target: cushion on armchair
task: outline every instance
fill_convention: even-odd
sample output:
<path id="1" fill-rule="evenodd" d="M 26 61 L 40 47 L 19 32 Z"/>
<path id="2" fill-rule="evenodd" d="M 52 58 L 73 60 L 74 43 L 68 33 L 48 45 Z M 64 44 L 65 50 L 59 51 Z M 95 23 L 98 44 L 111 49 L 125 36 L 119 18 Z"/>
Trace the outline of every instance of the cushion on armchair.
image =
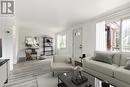
<path id="1" fill-rule="evenodd" d="M 71 63 L 71 58 L 68 56 L 58 55 L 54 55 L 53 60 L 51 64 L 51 71 L 54 72 L 64 72 L 68 71 L 73 70 L 74 67 Z"/>
<path id="2" fill-rule="evenodd" d="M 73 70 L 74 67 L 70 64 L 62 63 L 53 63 L 55 64 L 51 64 L 53 65 L 51 66 L 53 71 L 64 71 L 62 72 L 67 71 Z"/>
<path id="3" fill-rule="evenodd" d="M 54 55 L 53 60 L 55 62 L 60 62 L 58 63 L 65 62 L 66 58 L 69 58 L 67 56 L 59 55 Z"/>

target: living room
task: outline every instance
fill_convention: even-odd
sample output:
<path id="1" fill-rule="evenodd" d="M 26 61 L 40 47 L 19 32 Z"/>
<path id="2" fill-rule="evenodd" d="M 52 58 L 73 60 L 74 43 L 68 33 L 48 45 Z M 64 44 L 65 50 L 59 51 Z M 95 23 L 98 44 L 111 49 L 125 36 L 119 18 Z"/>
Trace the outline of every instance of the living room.
<path id="1" fill-rule="evenodd" d="M 21 0 L 17 1 L 13 1 L 14 8 L 13 13 L 8 13 L 8 9 L 6 13 L 0 15 L 0 31 L 0 43 L 1 47 L 0 50 L 1 58 L 6 60 L 1 62 L 1 66 L 7 62 L 7 65 L 9 65 L 8 74 L 2 82 L 0 79 L 0 87 L 57 87 L 58 81 L 56 80 L 62 80 L 62 78 L 58 77 L 62 72 L 65 77 L 66 75 L 64 70 L 68 72 L 69 70 L 79 68 L 84 71 L 90 74 L 90 79 L 91 77 L 97 80 L 92 80 L 94 85 L 87 83 L 82 86 L 79 85 L 74 87 L 129 87 L 130 83 L 129 78 L 130 78 L 129 63 L 128 59 L 130 50 L 129 46 L 130 40 L 129 36 L 130 22 L 130 0 L 102 0 L 98 1 L 94 0 L 92 1 L 88 0 L 84 1 L 78 1 L 70 0 L 72 1 L 58 0 L 54 1 L 48 0 L 33 0 L 35 1 L 27 0 Z M 71 58 L 69 64 L 71 60 L 72 66 L 69 66 L 65 64 L 57 65 L 54 61 L 63 62 L 62 57 L 64 58 L 66 57 Z M 112 57 L 112 64 L 109 60 L 110 66 L 101 62 L 108 63 L 107 59 L 102 59 L 104 57 Z M 50 46 L 51 55 L 48 56 L 45 52 L 45 47 L 49 48 Z M 99 54 L 102 57 L 101 60 L 95 59 L 96 63 L 92 58 Z M 45 41 L 49 45 L 45 46 L 44 43 L 44 37 L 50 38 Z M 59 87 L 72 87 L 74 86 L 66 84 L 64 84 L 68 86 L 58 86 Z M 33 56 L 29 54 L 30 48 L 33 52 Z M 128 66 L 128 68 L 124 70 L 123 66 Z M 8 79 L 7 84 L 3 84 Z M 105 84 L 107 86 L 101 86 L 101 84 Z M 56 72 L 60 70 L 60 74 Z M 82 69 L 78 66 L 83 66 Z M 87 76 L 89 74 L 82 74 Z M 0 73 L 4 73 L 3 70 Z M 9 1 L 5 3 L 10 3 Z M 54 59 L 57 58 L 58 60 Z M 52 40 L 49 39 L 52 38 Z"/>

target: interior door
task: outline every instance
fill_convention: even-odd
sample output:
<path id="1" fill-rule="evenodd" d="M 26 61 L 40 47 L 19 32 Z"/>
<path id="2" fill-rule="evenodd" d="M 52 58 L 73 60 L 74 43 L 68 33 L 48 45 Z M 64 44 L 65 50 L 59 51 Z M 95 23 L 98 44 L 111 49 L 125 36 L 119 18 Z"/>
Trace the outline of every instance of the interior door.
<path id="1" fill-rule="evenodd" d="M 81 61 L 79 57 L 83 56 L 82 55 L 82 28 L 76 28 L 78 29 L 74 29 L 73 32 L 73 56 L 76 61 Z"/>

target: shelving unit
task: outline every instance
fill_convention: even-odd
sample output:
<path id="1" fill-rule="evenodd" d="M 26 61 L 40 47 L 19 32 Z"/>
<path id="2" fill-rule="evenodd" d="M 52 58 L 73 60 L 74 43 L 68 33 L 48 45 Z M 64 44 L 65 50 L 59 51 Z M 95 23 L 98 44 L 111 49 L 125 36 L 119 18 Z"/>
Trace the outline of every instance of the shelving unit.
<path id="1" fill-rule="evenodd" d="M 53 38 L 49 37 L 43 37 L 43 55 L 49 56 L 53 55 Z"/>

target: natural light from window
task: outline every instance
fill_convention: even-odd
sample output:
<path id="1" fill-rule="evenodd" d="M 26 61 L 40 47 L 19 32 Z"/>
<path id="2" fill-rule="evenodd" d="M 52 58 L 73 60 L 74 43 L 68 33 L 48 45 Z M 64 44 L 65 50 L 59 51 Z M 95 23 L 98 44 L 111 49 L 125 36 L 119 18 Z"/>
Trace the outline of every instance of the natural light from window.
<path id="1" fill-rule="evenodd" d="M 108 23 L 103 22 L 100 22 L 96 24 L 96 50 L 101 51 L 108 51 L 123 52 L 130 52 L 130 19 L 121 19 L 117 21 L 107 22 Z"/>
<path id="2" fill-rule="evenodd" d="M 130 52 L 130 19 L 125 19 L 127 20 L 123 20 L 122 23 L 122 51 L 125 52 Z"/>
<path id="3" fill-rule="evenodd" d="M 57 35 L 57 48 L 60 49 L 66 48 L 66 34 L 61 34 Z"/>

